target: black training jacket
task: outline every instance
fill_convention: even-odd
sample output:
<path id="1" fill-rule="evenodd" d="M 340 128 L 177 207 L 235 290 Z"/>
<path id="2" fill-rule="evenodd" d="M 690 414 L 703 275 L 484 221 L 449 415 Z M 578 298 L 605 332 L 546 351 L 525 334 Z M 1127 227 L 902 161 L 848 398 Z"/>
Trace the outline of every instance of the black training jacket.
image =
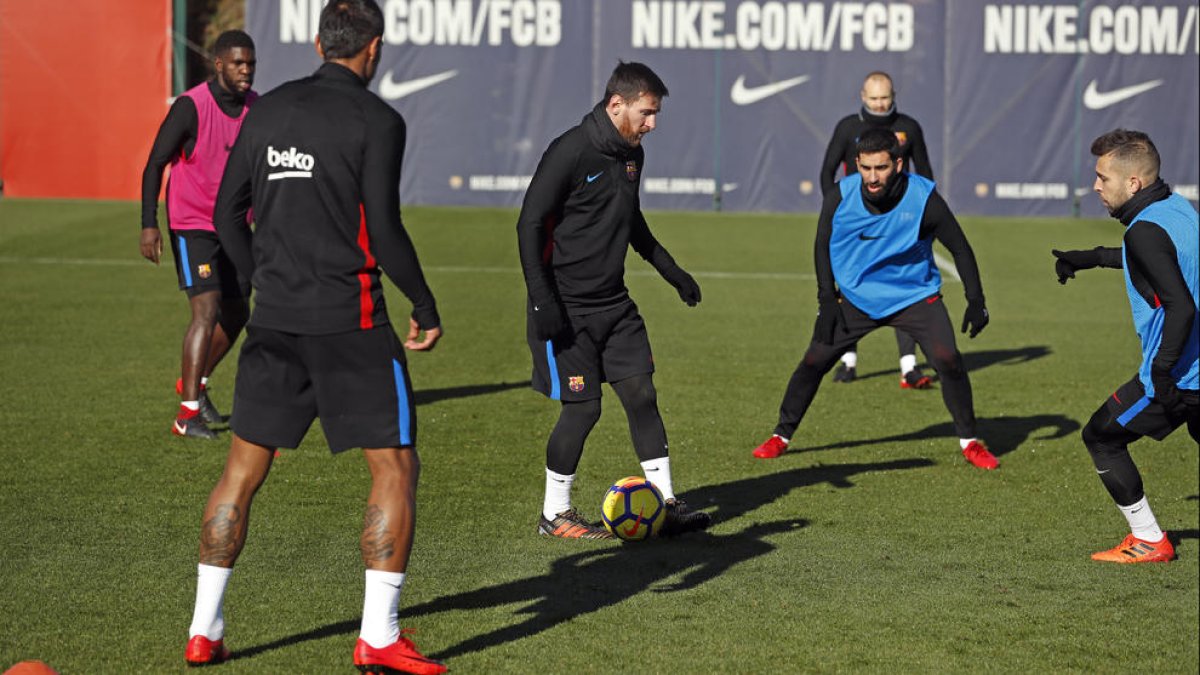
<path id="1" fill-rule="evenodd" d="M 874 114 L 864 108 L 857 113 L 845 117 L 838 122 L 825 154 L 820 171 L 820 182 L 822 195 L 827 195 L 835 184 L 838 168 L 842 167 L 845 175 L 857 173 L 855 148 L 859 137 L 867 129 L 876 127 L 889 129 L 898 135 L 900 156 L 905 160 L 904 170 L 934 180 L 933 173 L 922 129 L 915 119 L 893 109 L 885 115 Z"/>
<path id="2" fill-rule="evenodd" d="M 608 117 L 603 104 L 599 104 L 577 125 L 554 140 L 543 154 L 524 199 L 517 225 L 519 253 L 529 295 L 536 305 L 551 302 L 557 296 L 571 315 L 583 315 L 618 305 L 629 298 L 624 281 L 624 261 L 630 245 L 659 271 L 675 263 L 651 233 L 640 209 L 639 190 L 645 150 L 627 144 Z"/>
<path id="3" fill-rule="evenodd" d="M 261 97 L 248 114 L 230 156 L 216 202 L 213 221 L 222 245 L 240 272 L 251 277 L 255 302 L 250 325 L 299 334 L 327 334 L 372 328 L 388 323 L 380 277 L 381 268 L 414 305 L 413 316 L 423 329 L 440 325 L 434 299 L 425 281 L 415 250 L 400 218 L 399 183 L 407 130 L 402 116 L 367 89 L 364 80 L 345 67 L 327 62 L 310 77 L 286 83 Z M 253 206 L 254 235 L 246 225 L 247 209 Z"/>

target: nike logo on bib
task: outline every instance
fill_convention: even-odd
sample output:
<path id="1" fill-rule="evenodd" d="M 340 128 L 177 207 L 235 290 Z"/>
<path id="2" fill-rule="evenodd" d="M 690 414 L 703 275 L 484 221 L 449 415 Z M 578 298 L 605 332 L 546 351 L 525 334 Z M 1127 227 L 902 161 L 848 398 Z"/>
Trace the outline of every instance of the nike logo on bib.
<path id="1" fill-rule="evenodd" d="M 863 233 L 860 233 L 858 236 L 859 239 L 863 241 L 877 240 L 882 238 L 882 235 L 878 236 L 870 236 Z"/>

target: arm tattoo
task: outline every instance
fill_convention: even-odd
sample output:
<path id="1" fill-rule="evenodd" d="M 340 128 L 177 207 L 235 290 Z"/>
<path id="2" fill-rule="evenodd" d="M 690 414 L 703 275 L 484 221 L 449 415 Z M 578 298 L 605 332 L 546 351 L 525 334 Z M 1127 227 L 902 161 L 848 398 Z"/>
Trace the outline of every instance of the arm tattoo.
<path id="1" fill-rule="evenodd" d="M 200 545 L 200 564 L 224 567 L 231 567 L 240 549 L 241 538 L 244 534 L 242 514 L 236 504 L 222 504 L 217 506 L 212 517 L 202 525 Z"/>
<path id="2" fill-rule="evenodd" d="M 384 563 L 393 556 L 395 549 L 395 538 L 389 530 L 388 520 L 382 508 L 377 505 L 369 505 L 366 512 L 363 531 L 360 542 L 362 556 L 365 564 L 368 568 L 373 568 Z"/>

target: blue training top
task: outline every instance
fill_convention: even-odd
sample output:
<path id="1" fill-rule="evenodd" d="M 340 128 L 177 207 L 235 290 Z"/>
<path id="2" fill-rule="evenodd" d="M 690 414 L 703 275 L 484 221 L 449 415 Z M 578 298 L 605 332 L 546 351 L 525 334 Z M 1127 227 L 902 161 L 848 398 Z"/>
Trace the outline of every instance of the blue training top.
<path id="1" fill-rule="evenodd" d="M 928 199 L 934 190 L 935 182 L 914 174 L 907 175 L 908 187 L 898 204 L 887 213 L 873 214 L 866 209 L 861 191 L 862 175 L 857 173 L 846 177 L 838 183 L 843 198 L 833 217 L 829 248 L 832 271 L 843 297 L 873 319 L 881 319 L 940 292 L 941 276 L 933 261 L 932 240 L 919 240 L 920 226 Z"/>
<path id="2" fill-rule="evenodd" d="M 1198 258 L 1200 254 L 1200 243 L 1198 215 L 1186 199 L 1175 193 L 1165 199 L 1152 203 L 1130 220 L 1131 225 L 1140 221 L 1156 225 L 1166 232 L 1174 245 L 1180 271 L 1190 292 L 1193 303 L 1200 309 L 1198 294 Z M 1150 375 L 1151 364 L 1160 346 L 1165 311 L 1158 302 L 1151 306 L 1136 290 L 1131 280 L 1126 250 L 1122 247 L 1124 273 L 1134 326 L 1141 342 L 1143 359 L 1138 374 L 1148 397 L 1154 397 L 1154 390 Z M 1200 311 L 1198 311 L 1179 359 L 1171 372 L 1179 389 L 1196 390 L 1200 387 Z"/>

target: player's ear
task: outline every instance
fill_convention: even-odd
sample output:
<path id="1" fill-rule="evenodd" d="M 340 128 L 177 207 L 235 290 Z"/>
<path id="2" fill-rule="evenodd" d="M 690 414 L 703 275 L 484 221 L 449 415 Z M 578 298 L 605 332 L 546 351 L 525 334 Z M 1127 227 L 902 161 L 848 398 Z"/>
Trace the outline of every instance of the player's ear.
<path id="1" fill-rule="evenodd" d="M 904 159 L 905 158 L 901 157 L 896 159 L 896 170 L 895 168 L 896 173 L 900 173 L 900 172 L 904 171 Z"/>
<path id="2" fill-rule="evenodd" d="M 606 108 L 610 116 L 616 116 L 622 111 L 625 105 L 625 99 L 619 94 L 614 93 L 610 97 L 606 105 Z"/>
<path id="3" fill-rule="evenodd" d="M 324 52 L 319 35 L 317 35 L 314 41 L 314 47 L 316 52 L 321 60 L 324 61 Z"/>
<path id="4" fill-rule="evenodd" d="M 381 55 L 382 43 L 382 36 L 377 36 L 370 41 L 367 46 L 368 54 L 367 53 L 369 63 L 377 63 Z"/>

